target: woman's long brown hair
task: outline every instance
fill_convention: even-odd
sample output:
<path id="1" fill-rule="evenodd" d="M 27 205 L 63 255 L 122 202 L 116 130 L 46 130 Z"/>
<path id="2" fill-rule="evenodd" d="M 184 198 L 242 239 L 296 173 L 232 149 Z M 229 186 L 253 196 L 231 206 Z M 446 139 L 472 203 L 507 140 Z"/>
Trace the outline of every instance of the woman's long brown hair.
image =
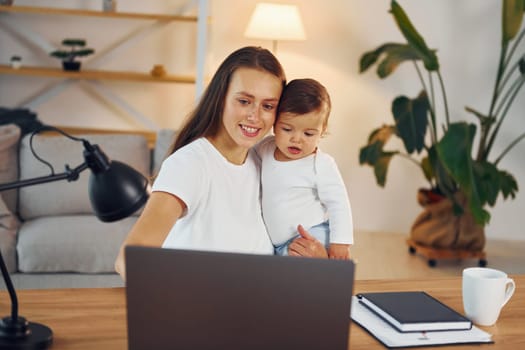
<path id="1" fill-rule="evenodd" d="M 219 130 L 225 103 L 225 99 L 232 75 L 239 68 L 252 68 L 267 72 L 275 76 L 281 80 L 284 88 L 286 80 L 283 68 L 277 59 L 269 50 L 258 47 L 249 46 L 237 50 L 230 54 L 222 63 L 217 70 L 195 109 L 190 114 L 187 120 L 177 136 L 168 154 L 171 154 L 180 148 L 201 137 L 208 136 L 215 136 Z"/>

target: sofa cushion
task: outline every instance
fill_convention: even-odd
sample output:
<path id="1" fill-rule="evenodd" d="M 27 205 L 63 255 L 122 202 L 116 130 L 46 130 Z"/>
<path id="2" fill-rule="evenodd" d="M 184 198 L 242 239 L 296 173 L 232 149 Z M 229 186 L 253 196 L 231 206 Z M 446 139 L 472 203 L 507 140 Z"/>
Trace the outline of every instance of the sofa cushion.
<path id="1" fill-rule="evenodd" d="M 16 240 L 17 242 L 16 234 L 19 226 L 19 222 L 15 215 L 13 215 L 0 196 L 0 250 L 5 264 L 8 271 L 11 273 L 16 271 Z"/>
<path id="2" fill-rule="evenodd" d="M 90 215 L 73 215 L 59 217 L 53 216 L 38 218 L 24 222 L 19 231 L 17 249 L 19 269 L 22 272 L 32 273 L 37 272 L 62 272 L 101 273 L 114 272 L 114 263 L 121 245 L 137 218 L 131 217 L 112 223 L 103 223 L 94 216 Z"/>
<path id="3" fill-rule="evenodd" d="M 24 220 L 45 216 L 62 215 L 93 214 L 88 193 L 88 182 L 91 171 L 87 169 L 81 173 L 78 180 L 73 182 L 60 181 L 21 188 L 19 192 L 19 216 Z M 98 144 L 109 158 L 123 162 L 131 166 L 146 176 L 149 176 L 151 158 L 146 139 L 140 135 L 128 135 L 120 134 L 102 135 L 82 135 L 78 136 L 86 139 L 93 145 Z M 66 164 L 73 168 L 84 162 L 83 153 L 83 143 L 74 141 L 62 136 L 50 136 L 36 135 L 33 140 L 33 147 L 38 156 L 50 163 L 54 167 L 55 173 L 64 173 Z M 22 139 L 20 150 L 20 178 L 25 179 L 49 175 L 51 170 L 44 164 L 36 159 L 31 152 L 29 145 L 29 135 Z"/>
<path id="4" fill-rule="evenodd" d="M 14 124 L 0 125 L 0 184 L 9 183 L 18 180 L 18 149 L 21 132 L 20 128 Z M 4 200 L 9 210 L 14 213 L 17 211 L 16 205 L 17 197 L 17 190 L 15 189 L 6 191 L 2 191 L 0 195 Z"/>

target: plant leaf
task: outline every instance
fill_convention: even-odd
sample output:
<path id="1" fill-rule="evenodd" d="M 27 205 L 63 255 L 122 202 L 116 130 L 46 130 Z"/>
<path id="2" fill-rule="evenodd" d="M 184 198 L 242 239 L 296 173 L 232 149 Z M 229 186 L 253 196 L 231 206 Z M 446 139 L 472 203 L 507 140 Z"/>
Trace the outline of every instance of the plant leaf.
<path id="1" fill-rule="evenodd" d="M 473 166 L 474 174 L 476 178 L 476 182 L 478 186 L 480 198 L 481 203 L 487 203 L 492 207 L 496 202 L 500 187 L 500 178 L 498 170 L 493 164 L 485 161 L 481 162 L 473 162 Z"/>
<path id="2" fill-rule="evenodd" d="M 416 99 L 410 99 L 404 96 L 400 96 L 395 99 L 392 104 L 392 111 L 395 121 L 399 137 L 401 138 L 408 153 L 411 154 L 415 151 L 420 152 L 424 147 L 425 136 L 428 123 L 427 113 L 429 110 L 429 102 L 426 94 L 423 90 Z"/>
<path id="3" fill-rule="evenodd" d="M 453 195 L 457 190 L 457 186 L 453 179 L 443 166 L 442 162 L 441 162 L 437 153 L 435 145 L 428 149 L 428 160 L 431 167 L 433 173 L 436 179 L 437 186 L 441 193 L 445 194 L 449 198 L 453 201 Z"/>
<path id="4" fill-rule="evenodd" d="M 364 72 L 374 64 L 377 60 L 379 56 L 374 50 L 371 51 L 366 52 L 361 56 L 359 64 L 359 73 L 363 73 Z"/>
<path id="5" fill-rule="evenodd" d="M 384 125 L 372 131 L 368 139 L 368 143 L 372 143 L 378 141 L 382 142 L 384 144 L 388 141 L 391 136 L 391 135 L 395 134 L 396 130 L 395 131 L 395 126 L 391 125 Z"/>
<path id="6" fill-rule="evenodd" d="M 414 49 L 418 51 L 424 63 L 425 68 L 430 71 L 435 71 L 439 69 L 439 65 L 437 57 L 434 51 L 429 49 L 424 40 L 412 24 L 402 7 L 394 0 L 391 3 L 391 8 L 390 12 L 392 13 L 397 24 L 402 33 L 408 42 Z"/>
<path id="7" fill-rule="evenodd" d="M 86 41 L 83 39 L 65 39 L 62 41 L 62 45 L 67 46 L 80 46 L 82 47 L 86 45 Z"/>
<path id="8" fill-rule="evenodd" d="M 50 53 L 51 56 L 56 57 L 62 59 L 69 57 L 69 52 L 57 50 Z"/>
<path id="9" fill-rule="evenodd" d="M 89 55 L 94 53 L 94 50 L 92 49 L 80 49 L 82 50 L 78 50 L 74 51 L 73 55 L 79 57 L 81 57 Z"/>
<path id="10" fill-rule="evenodd" d="M 412 47 L 408 45 L 401 45 L 396 47 L 392 47 L 387 50 L 385 50 L 386 56 L 378 65 L 377 70 L 377 75 L 381 78 L 385 78 L 389 75 L 402 63 L 406 61 L 420 60 L 422 58 L 418 51 Z"/>
<path id="11" fill-rule="evenodd" d="M 383 149 L 385 144 L 388 140 L 395 132 L 395 127 L 385 125 L 373 131 L 368 138 L 368 144 L 360 149 L 359 159 L 360 165 L 367 164 L 373 167 L 376 181 L 379 186 L 384 187 L 386 183 L 386 177 L 389 163 L 391 159 L 397 152 L 385 152 Z"/>
<path id="12" fill-rule="evenodd" d="M 489 221 L 490 217 L 489 213 L 483 209 L 483 203 L 480 197 L 480 192 L 479 185 L 476 181 L 473 168 L 473 161 L 471 157 L 472 146 L 476 130 L 476 125 L 464 122 L 451 123 L 444 136 L 436 145 L 436 151 L 446 170 L 459 185 L 461 190 L 465 193 L 471 211 L 476 222 L 481 225 L 485 225 Z"/>
<path id="13" fill-rule="evenodd" d="M 507 199 L 510 195 L 512 199 L 514 199 L 516 194 L 518 191 L 518 185 L 514 177 L 509 173 L 505 171 L 499 171 L 499 176 L 500 188 L 504 199 Z"/>
<path id="14" fill-rule="evenodd" d="M 373 166 L 378 160 L 383 150 L 384 145 L 395 132 L 395 127 L 391 126 L 383 125 L 383 126 L 372 131 L 369 136 L 367 145 L 361 148 L 360 153 L 359 159 L 361 164 L 368 164 Z"/>
<path id="15" fill-rule="evenodd" d="M 427 156 L 428 157 L 424 157 L 421 161 L 421 167 L 425 177 L 429 182 L 431 182 L 434 176 L 433 168 L 432 167 L 429 157 Z"/>
<path id="16" fill-rule="evenodd" d="M 367 164 L 373 167 L 376 181 L 379 186 L 384 187 L 386 183 L 386 177 L 389 163 L 391 159 L 397 152 L 384 152 L 382 149 L 383 146 L 381 142 L 377 141 L 373 143 L 368 145 L 361 148 L 360 153 L 360 165 Z"/>
<path id="17" fill-rule="evenodd" d="M 372 143 L 365 146 L 361 147 L 359 155 L 359 161 L 360 165 L 367 164 L 372 166 L 376 163 L 380 156 L 382 145 L 379 141 Z"/>
<path id="18" fill-rule="evenodd" d="M 510 196 L 514 199 L 519 187 L 515 179 L 512 175 L 505 171 L 498 170 L 494 164 L 484 161 L 482 162 L 474 162 L 474 169 L 476 180 L 479 185 L 481 201 L 487 203 L 491 206 L 495 205 L 500 190 L 505 200 Z"/>
<path id="19" fill-rule="evenodd" d="M 374 172 L 376 179 L 377 184 L 382 187 L 384 187 L 386 183 L 386 179 L 388 167 L 391 159 L 397 153 L 395 152 L 386 152 L 381 154 L 381 156 L 376 163 L 374 167 Z"/>
<path id="20" fill-rule="evenodd" d="M 502 7 L 503 5 L 502 14 L 502 44 L 505 45 L 516 36 L 521 26 L 522 21 L 525 8 L 525 0 L 503 0 Z"/>
<path id="21" fill-rule="evenodd" d="M 397 47 L 402 46 L 409 46 L 405 44 L 391 43 L 385 43 L 374 50 L 366 52 L 361 56 L 360 61 L 360 73 L 364 72 L 374 64 L 382 54 Z"/>

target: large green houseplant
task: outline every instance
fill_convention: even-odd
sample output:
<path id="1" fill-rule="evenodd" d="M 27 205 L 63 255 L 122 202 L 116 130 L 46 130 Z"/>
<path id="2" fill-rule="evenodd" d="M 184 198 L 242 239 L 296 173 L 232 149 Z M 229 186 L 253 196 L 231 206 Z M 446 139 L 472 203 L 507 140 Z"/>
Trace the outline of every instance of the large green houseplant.
<path id="1" fill-rule="evenodd" d="M 394 156 L 401 156 L 410 160 L 420 167 L 429 184 L 423 204 L 445 198 L 449 200 L 451 210 L 456 217 L 468 214 L 473 218 L 472 223 L 482 228 L 488 223 L 490 217 L 486 206 L 494 206 L 499 195 L 514 198 L 518 188 L 517 182 L 512 174 L 498 167 L 500 161 L 516 144 L 525 138 L 525 131 L 509 143 L 503 152 L 495 157 L 491 152 L 503 122 L 509 110 L 525 81 L 525 50 L 519 46 L 525 35 L 525 29 L 521 29 L 525 6 L 525 0 L 502 0 L 502 30 L 499 61 L 489 109 L 485 114 L 470 107 L 464 107 L 472 116 L 471 121 L 451 122 L 445 88 L 440 71 L 440 66 L 435 49 L 430 49 L 423 38 L 414 27 L 404 10 L 396 1 L 392 1 L 390 11 L 407 43 L 386 43 L 362 55 L 360 61 L 360 73 L 364 72 L 376 64 L 379 78 L 387 78 L 402 63 L 412 61 L 423 88 L 416 97 L 397 96 L 394 100 L 391 108 L 395 124 L 382 126 L 372 131 L 365 146 L 360 149 L 359 163 L 373 166 L 377 184 L 385 186 L 389 163 Z M 387 142 L 392 136 L 402 139 L 404 150 L 387 150 Z M 439 99 L 435 98 L 434 86 L 439 83 Z M 476 131 L 480 133 L 476 146 L 474 143 Z M 437 115 L 438 111 L 443 111 L 442 115 Z"/>

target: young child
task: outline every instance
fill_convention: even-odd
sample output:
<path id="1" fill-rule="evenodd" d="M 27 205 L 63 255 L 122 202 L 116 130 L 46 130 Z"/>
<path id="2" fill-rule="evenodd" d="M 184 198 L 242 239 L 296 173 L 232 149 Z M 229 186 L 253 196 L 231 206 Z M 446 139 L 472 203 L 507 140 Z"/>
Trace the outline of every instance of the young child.
<path id="1" fill-rule="evenodd" d="M 350 246 L 353 242 L 353 228 L 350 204 L 345 186 L 334 159 L 319 149 L 318 144 L 322 136 L 326 133 L 328 118 L 331 108 L 330 98 L 325 87 L 314 79 L 297 79 L 289 82 L 282 94 L 274 127 L 274 136 L 268 136 L 256 146 L 256 151 L 262 160 L 262 203 L 263 217 L 277 255 L 288 255 L 288 246 L 298 235 L 297 228 L 299 223 L 326 246 L 329 257 L 335 259 L 350 259 Z"/>

